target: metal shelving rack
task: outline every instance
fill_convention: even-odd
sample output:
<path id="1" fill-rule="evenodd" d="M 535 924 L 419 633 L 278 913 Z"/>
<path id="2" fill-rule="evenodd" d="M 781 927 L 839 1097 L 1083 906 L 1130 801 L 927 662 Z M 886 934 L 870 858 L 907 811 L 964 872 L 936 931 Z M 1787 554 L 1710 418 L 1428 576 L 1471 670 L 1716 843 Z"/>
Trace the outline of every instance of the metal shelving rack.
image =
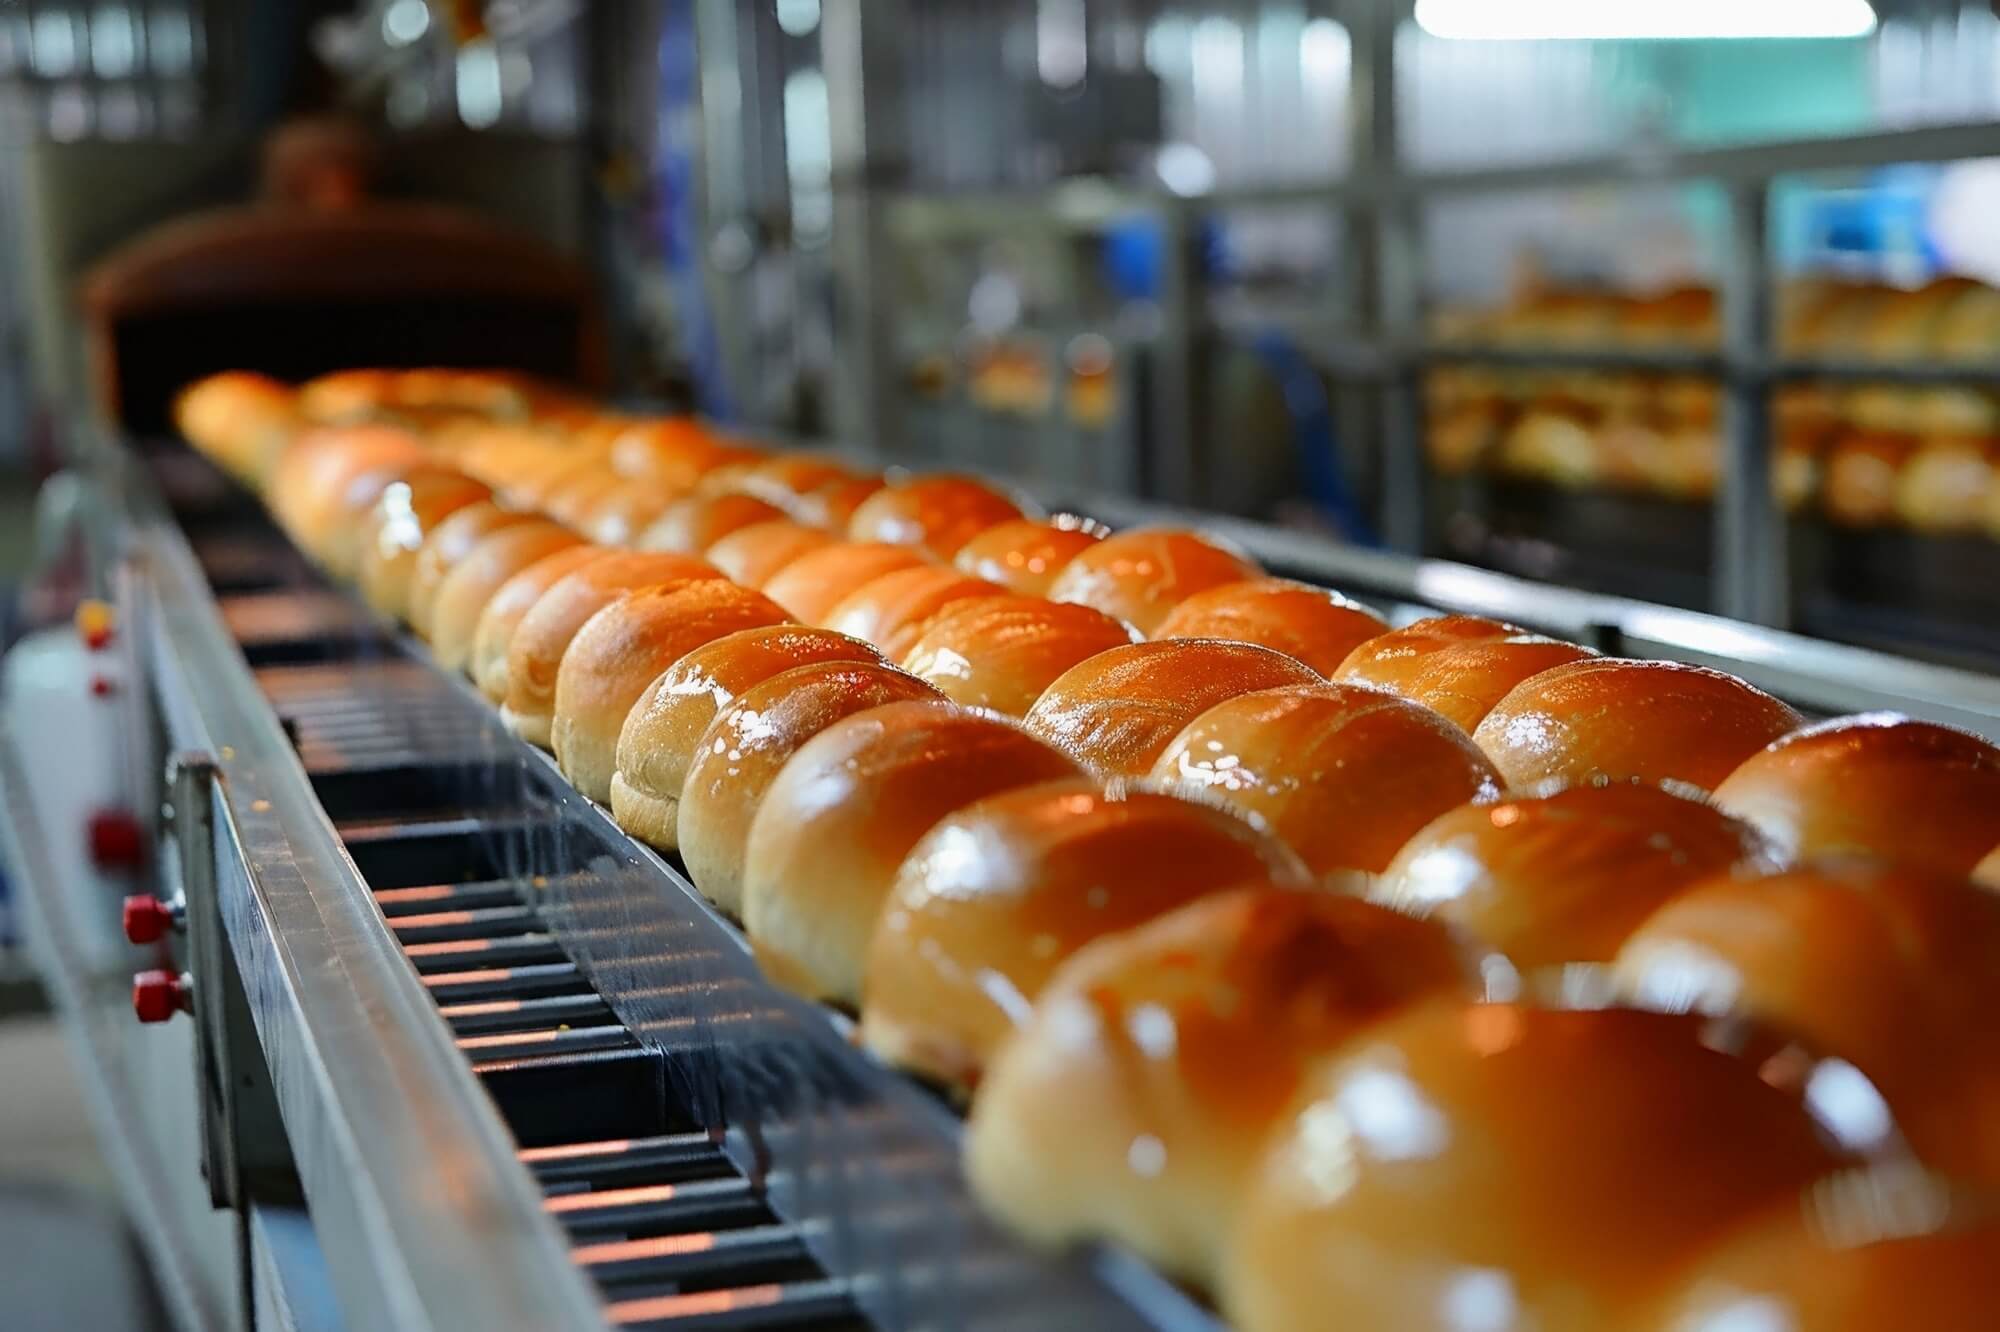
<path id="1" fill-rule="evenodd" d="M 893 210 L 905 224 L 932 232 L 994 233 L 1021 226 L 1093 229 L 1118 212 L 1157 218 L 1167 243 L 1157 332 L 1150 346 L 1154 430 L 1147 441 L 1159 500 L 1197 504 L 1196 333 L 1229 328 L 1212 310 L 1195 247 L 1201 215 L 1238 206 L 1301 204 L 1324 207 L 1344 228 L 1347 271 L 1335 291 L 1336 306 L 1296 331 L 1339 389 L 1371 400 L 1380 443 L 1380 518 L 1387 545 L 1405 554 L 1424 554 L 1427 488 L 1420 387 L 1423 370 L 1442 361 L 1551 368 L 1698 373 L 1719 379 L 1725 393 L 1723 468 L 1715 502 L 1712 610 L 1736 619 L 1783 628 L 1793 603 L 1785 524 L 1770 488 L 1770 395 L 1775 384 L 1801 378 L 1917 384 L 2000 384 L 2000 365 L 1805 361 L 1781 357 L 1772 330 L 1772 260 L 1766 232 L 1773 182 L 1786 175 L 2000 155 L 2000 122 L 1990 121 L 1704 149 L 1645 149 L 1538 165 L 1426 172 L 1402 169 L 1395 36 L 1407 6 L 1369 3 L 1342 6 L 1351 41 L 1349 174 L 1332 182 L 1217 191 L 1195 196 L 1094 184 L 1087 208 L 1066 207 L 1059 190 L 927 197 L 904 188 L 893 143 L 895 68 L 879 57 L 861 71 L 827 64 L 835 122 L 873 126 L 835 174 L 836 195 L 867 216 Z M 1730 205 L 1720 272 L 1723 335 L 1718 349 L 1663 348 L 1657 351 L 1500 348 L 1430 341 L 1423 332 L 1422 209 L 1450 196 L 1702 181 L 1722 188 Z M 895 415 L 895 366 L 879 355 L 843 364 L 841 435 L 897 451 L 904 432 Z M 837 270 L 842 290 L 872 293 L 851 332 L 873 348 L 893 346 L 893 308 L 880 298 L 882 254 L 878 245 L 842 254 Z"/>

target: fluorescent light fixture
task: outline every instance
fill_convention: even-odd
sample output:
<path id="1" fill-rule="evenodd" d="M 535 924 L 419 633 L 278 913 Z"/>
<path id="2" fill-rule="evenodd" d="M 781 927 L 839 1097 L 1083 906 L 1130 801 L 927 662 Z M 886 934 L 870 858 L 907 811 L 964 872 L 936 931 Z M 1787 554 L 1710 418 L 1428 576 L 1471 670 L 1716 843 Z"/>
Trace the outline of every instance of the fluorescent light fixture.
<path id="1" fill-rule="evenodd" d="M 1875 30 L 1878 19 L 1869 0 L 1416 0 L 1415 17 L 1422 30 L 1436 37 L 1461 40 L 1845 38 L 1866 36 Z"/>

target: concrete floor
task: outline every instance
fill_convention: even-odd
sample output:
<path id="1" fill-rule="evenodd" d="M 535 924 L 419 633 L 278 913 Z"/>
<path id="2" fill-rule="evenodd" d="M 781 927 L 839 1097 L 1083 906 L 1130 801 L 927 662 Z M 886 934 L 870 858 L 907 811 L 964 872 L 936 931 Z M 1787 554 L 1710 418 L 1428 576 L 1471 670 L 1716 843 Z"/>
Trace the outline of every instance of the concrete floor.
<path id="1" fill-rule="evenodd" d="M 0 1324 L 14 1332 L 150 1332 L 164 1325 L 150 1282 L 130 1240 L 110 1172 L 92 1134 L 63 1034 L 46 1015 L 16 1015 L 0 1021 Z"/>

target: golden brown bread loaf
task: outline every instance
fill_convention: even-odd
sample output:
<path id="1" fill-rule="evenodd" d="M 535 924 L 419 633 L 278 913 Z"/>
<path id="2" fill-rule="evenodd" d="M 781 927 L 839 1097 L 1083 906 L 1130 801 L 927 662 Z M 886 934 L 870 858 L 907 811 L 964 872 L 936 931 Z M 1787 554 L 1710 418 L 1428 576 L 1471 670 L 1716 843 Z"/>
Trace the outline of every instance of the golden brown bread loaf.
<path id="1" fill-rule="evenodd" d="M 719 467 L 756 458 L 756 450 L 711 436 L 690 418 L 657 418 L 632 422 L 614 435 L 607 448 L 607 460 L 617 473 L 653 484 L 672 494 L 684 494 L 694 489 L 704 476 Z"/>
<path id="2" fill-rule="evenodd" d="M 1508 1005 L 1433 1001 L 1394 1018 L 1309 1075 L 1294 1108 L 1262 1149 L 1224 1265 L 1222 1308 L 1241 1332 L 1305 1332 L 1337 1327 L 1423 1331 L 1483 1327 L 1585 1332 L 1614 1326 L 1705 1244 L 1737 1220 L 1789 1197 L 1837 1163 L 1799 1102 L 1761 1081 L 1752 1062 L 1709 1048 L 1692 1018 L 1619 1010 L 1567 1012 Z"/>
<path id="3" fill-rule="evenodd" d="M 1854 430 L 1838 439 L 1829 453 L 1823 477 L 1823 506 L 1829 518 L 1840 525 L 1863 528 L 1883 526 L 1893 520 L 1900 472 L 1915 447 L 1911 437 L 1897 433 Z"/>
<path id="4" fill-rule="evenodd" d="M 1991 1327 L 2000 1299 L 2000 1221 L 1976 1199 L 1954 1198 L 1945 1184 L 1904 1168 L 1886 1166 L 1838 1173 L 1731 1231 L 1684 1271 L 1672 1289 L 1629 1324 L 1632 1332 L 1782 1328 L 1786 1332 L 1880 1332 L 1885 1329 L 1922 1329 L 1926 1332 L 1978 1332 Z"/>
<path id="5" fill-rule="evenodd" d="M 337 568 L 327 562 L 344 554 L 358 555 L 357 521 L 399 471 L 422 465 L 429 455 L 421 441 L 404 430 L 382 426 L 323 427 L 302 433 L 274 464 L 266 494 L 271 514 L 299 548 L 343 579 L 352 574 L 352 563 Z"/>
<path id="6" fill-rule="evenodd" d="M 655 679 L 632 706 L 619 733 L 609 802 L 620 828 L 663 850 L 676 848 L 679 799 L 698 745 L 719 712 L 747 689 L 791 668 L 823 662 L 884 664 L 874 647 L 827 630 L 792 623 L 736 631 L 688 652 Z"/>
<path id="7" fill-rule="evenodd" d="M 267 376 L 243 371 L 229 371 L 203 378 L 182 389 L 173 402 L 173 418 L 177 429 L 189 442 L 245 484 L 258 489 L 302 425 L 295 389 Z"/>
<path id="8" fill-rule="evenodd" d="M 880 475 L 857 475 L 832 481 L 802 496 L 797 506 L 798 520 L 831 533 L 845 533 L 854 513 L 862 503 L 885 486 L 886 482 Z"/>
<path id="9" fill-rule="evenodd" d="M 550 748 L 556 678 L 562 657 L 582 625 L 610 602 L 639 588 L 720 578 L 712 568 L 694 557 L 660 552 L 618 552 L 601 559 L 588 561 L 550 586 L 520 618 L 507 644 L 506 691 L 500 718 L 510 730 L 542 748 Z"/>
<path id="10" fill-rule="evenodd" d="M 519 508 L 546 513 L 554 496 L 586 479 L 594 486 L 607 474 L 603 458 L 569 443 L 547 450 L 541 458 L 525 466 L 516 468 L 502 491 L 509 503 Z"/>
<path id="11" fill-rule="evenodd" d="M 966 575 L 947 565 L 921 565 L 888 572 L 861 585 L 827 612 L 826 627 L 872 643 L 891 661 L 901 661 L 927 624 L 953 604 L 970 599 L 1001 595 L 1002 589 L 983 580 Z"/>
<path id="12" fill-rule="evenodd" d="M 1203 711 L 1172 739 L 1151 768 L 1153 779 L 1203 794 L 1237 810 L 1293 848 L 1316 876 L 1331 881 L 1380 872 L 1410 837 L 1447 809 L 1499 797 L 1498 773 L 1462 730 L 1429 709 L 1368 686 L 1327 683 L 1279 687 L 1236 696 Z"/>
<path id="13" fill-rule="evenodd" d="M 629 711 L 651 683 L 690 651 L 732 632 L 784 623 L 784 612 L 763 596 L 717 577 L 642 587 L 608 603 L 583 624 L 560 657 L 556 675 L 550 745 L 566 778 L 584 795 L 601 803 L 609 801 L 619 738 Z"/>
<path id="14" fill-rule="evenodd" d="M 779 509 L 787 516 L 800 521 L 815 521 L 808 516 L 810 499 L 833 487 L 861 480 L 848 465 L 827 457 L 794 452 L 777 454 L 716 468 L 703 477 L 696 491 L 709 496 L 730 493 L 752 496 Z"/>
<path id="15" fill-rule="evenodd" d="M 1612 658 L 1586 658 L 1540 672 L 1509 691 L 1476 728 L 1474 736 L 1510 786 L 1526 787 L 1555 778 L 1573 784 L 1601 778 L 1686 782 L 1705 791 L 1713 789 L 1752 753 L 1799 725 L 1801 719 L 1791 708 L 1734 676 L 1706 668 L 1667 662 Z"/>
<path id="16" fill-rule="evenodd" d="M 1028 1017 L 1031 1005 L 1056 966 L 1083 946 L 1210 893 L 1252 882 L 1304 889 L 1311 878 L 1289 850 L 1229 812 L 1162 793 L 1071 780 L 1012 790 L 959 810 L 932 828 L 904 860 L 870 944 L 863 982 L 862 1039 L 869 1048 L 893 1064 L 958 1087 L 971 1086 L 1000 1042 Z"/>
<path id="17" fill-rule="evenodd" d="M 431 466 L 413 469 L 388 486 L 363 518 L 356 581 L 365 602 L 378 613 L 395 621 L 407 618 L 418 551 L 442 523 L 468 507 L 490 502 L 490 487 L 454 469 Z"/>
<path id="18" fill-rule="evenodd" d="M 1072 667 L 1097 654 L 1136 641 L 1130 626 L 1083 605 L 1049 602 L 1038 597 L 1000 596 L 954 602 L 926 624 L 902 660 L 904 667 L 962 705 L 987 708 L 1015 717 L 1025 716 L 1052 682 Z"/>
<path id="19" fill-rule="evenodd" d="M 413 627 L 428 640 L 434 658 L 448 670 L 465 671 L 471 662 L 475 632 L 486 606 L 509 580 L 547 557 L 584 545 L 579 537 L 549 520 L 532 519 L 485 533 L 437 582 L 435 592 L 425 596 L 420 582 L 412 609 Z M 420 550 L 419 581 L 424 569 Z"/>
<path id="20" fill-rule="evenodd" d="M 1955 876 L 1965 876 L 2000 838 L 2000 748 L 1971 733 L 1890 713 L 1874 713 L 1835 719 L 1792 732 L 1751 756 L 1715 789 L 1717 805 L 1759 827 L 1790 858 L 1862 856 L 1912 864 Z"/>
<path id="21" fill-rule="evenodd" d="M 879 542 L 920 547 L 938 559 L 949 560 L 971 539 L 995 524 L 1021 518 L 1021 506 L 992 488 L 971 478 L 930 474 L 889 483 L 863 500 L 854 510 L 845 532 L 850 541 Z"/>
<path id="22" fill-rule="evenodd" d="M 1057 515 L 1048 520 L 1020 519 L 998 522 L 972 537 L 953 556 L 953 564 L 962 572 L 1001 586 L 1013 594 L 1044 597 L 1059 572 L 1075 555 L 1109 535 L 1108 527 L 1073 515 Z"/>
<path id="23" fill-rule="evenodd" d="M 1408 840 L 1371 890 L 1374 899 L 1412 914 L 1439 917 L 1509 958 L 1522 971 L 1576 962 L 1607 961 L 1656 908 L 1692 884 L 1712 874 L 1771 868 L 1767 846 L 1748 828 L 1703 802 L 1639 783 L 1582 784 L 1546 795 L 1512 798 L 1484 807 L 1463 807 L 1443 814 Z"/>
<path id="24" fill-rule="evenodd" d="M 657 521 L 678 498 L 675 493 L 660 487 L 630 481 L 613 475 L 614 485 L 593 496 L 579 507 L 572 525 L 594 542 L 608 546 L 634 546 L 641 533 Z"/>
<path id="25" fill-rule="evenodd" d="M 1528 633 L 1517 626 L 1477 616 L 1451 615 L 1425 618 L 1358 644 L 1330 675 L 1336 680 L 1370 684 L 1399 693 L 1432 653 L 1471 643 L 1503 639 Z"/>
<path id="26" fill-rule="evenodd" d="M 585 531 L 585 517 L 598 502 L 621 492 L 639 489 L 637 483 L 616 473 L 602 461 L 592 461 L 568 471 L 539 498 L 538 508 L 547 515 L 578 531 Z"/>
<path id="27" fill-rule="evenodd" d="M 709 547 L 704 557 L 727 577 L 744 586 L 761 590 L 765 583 L 788 563 L 812 551 L 833 543 L 836 539 L 829 533 L 789 519 L 774 519 L 738 528 Z"/>
<path id="28" fill-rule="evenodd" d="M 2000 1185 L 2000 972 L 2000 897 L 1963 881 L 1899 867 L 1828 864 L 1763 878 L 1713 877 L 1681 892 L 1634 932 L 1617 957 L 1620 982 L 1650 1005 L 1745 1014 L 1800 1037 L 1813 1052 L 1845 1058 L 1875 1082 L 1915 1152 L 1935 1168 L 1989 1185 Z"/>
<path id="29" fill-rule="evenodd" d="M 893 703 L 844 718 L 816 734 L 788 761 L 767 790 L 750 827 L 744 855 L 742 915 L 758 959 L 775 982 L 807 997 L 858 1006 L 867 952 L 879 914 L 906 853 L 944 816 L 983 797 L 1021 786 L 1084 775 L 1075 762 L 1007 720 L 936 700 Z"/>
<path id="30" fill-rule="evenodd" d="M 849 594 L 883 574 L 928 563 L 914 548 L 875 542 L 840 542 L 801 554 L 768 579 L 761 589 L 799 622 L 824 626 L 832 609 Z"/>
<path id="31" fill-rule="evenodd" d="M 1191 532 L 1169 529 L 1145 529 L 1119 533 L 1077 553 L 1058 574 L 1047 593 L 1052 600 L 1085 604 L 1134 625 L 1142 634 L 1150 636 L 1176 604 L 1208 588 L 1258 577 L 1262 572 L 1255 563 Z"/>
<path id="32" fill-rule="evenodd" d="M 511 527 L 546 522 L 534 515 L 507 508 L 490 498 L 457 509 L 427 533 L 415 553 L 409 575 L 405 618 L 421 637 L 429 634 L 438 593 L 447 575 L 487 537 Z"/>
<path id="33" fill-rule="evenodd" d="M 639 550 L 699 554 L 730 533 L 747 526 L 784 517 L 783 511 L 764 501 L 744 494 L 728 491 L 712 494 L 693 494 L 673 502 L 660 517 L 639 534 L 634 543 Z"/>
<path id="34" fill-rule="evenodd" d="M 1409 670 L 1396 672 L 1396 678 L 1382 686 L 1439 712 L 1470 733 L 1515 686 L 1544 670 L 1597 655 L 1589 649 L 1529 633 L 1445 646 L 1415 658 Z"/>
<path id="35" fill-rule="evenodd" d="M 508 690 L 509 649 L 520 621 L 549 589 L 570 573 L 617 552 L 586 544 L 558 551 L 532 563 L 508 579 L 488 599 L 475 626 L 471 654 L 467 664 L 468 673 L 488 700 L 496 704 L 504 703 Z"/>
<path id="36" fill-rule="evenodd" d="M 1936 534 L 1978 531 L 1982 524 L 1985 498 L 2000 474 L 1992 447 L 1986 438 L 1945 435 L 1924 442 L 1899 471 L 1893 505 L 1897 519 L 1911 530 Z"/>
<path id="37" fill-rule="evenodd" d="M 1293 656 L 1323 675 L 1330 675 L 1360 643 L 1386 632 L 1388 627 L 1379 617 L 1340 593 L 1287 579 L 1255 578 L 1226 584 L 1192 595 L 1175 606 L 1150 636 L 1161 639 L 1207 638 L 1256 643 Z"/>
<path id="38" fill-rule="evenodd" d="M 751 824 L 765 793 L 785 763 L 811 738 L 843 717 L 894 702 L 941 697 L 931 687 L 884 663 L 824 661 L 786 669 L 747 689 L 721 709 L 695 748 L 676 812 L 678 845 L 692 881 L 710 900 L 731 913 L 741 913 L 743 864 Z"/>
<path id="39" fill-rule="evenodd" d="M 1467 959 L 1444 929 L 1341 895 L 1251 887 L 1208 896 L 1148 923 L 1091 943 L 1062 965 L 1042 992 L 1025 1027 L 1001 1046 L 979 1088 L 966 1139 L 967 1172 L 982 1202 L 1016 1231 L 1048 1247 L 1101 1238 L 1117 1241 L 1186 1280 L 1211 1284 L 1261 1138 L 1277 1120 L 1309 1066 L 1358 1038 L 1369 1026 L 1417 999 L 1444 992 L 1472 993 Z"/>
<path id="40" fill-rule="evenodd" d="M 1256 645 L 1209 640 L 1178 640 L 1135 643 L 1110 649 L 1071 667 L 1049 685 L 1025 718 L 1029 729 L 1107 775 L 1144 776 L 1180 729 L 1215 704 L 1244 693 L 1287 685 L 1318 683 L 1320 676 L 1298 660 Z"/>

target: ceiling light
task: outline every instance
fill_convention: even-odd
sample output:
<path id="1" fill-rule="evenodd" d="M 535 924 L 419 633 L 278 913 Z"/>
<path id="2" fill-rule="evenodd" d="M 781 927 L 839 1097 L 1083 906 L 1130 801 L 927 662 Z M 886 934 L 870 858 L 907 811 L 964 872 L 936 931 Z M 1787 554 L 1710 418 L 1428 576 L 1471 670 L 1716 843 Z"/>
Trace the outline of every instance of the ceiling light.
<path id="1" fill-rule="evenodd" d="M 1469 40 L 1616 39 L 1849 38 L 1874 32 L 1878 18 L 1868 0 L 1529 0 L 1416 0 L 1415 16 L 1421 28 L 1434 37 Z"/>

